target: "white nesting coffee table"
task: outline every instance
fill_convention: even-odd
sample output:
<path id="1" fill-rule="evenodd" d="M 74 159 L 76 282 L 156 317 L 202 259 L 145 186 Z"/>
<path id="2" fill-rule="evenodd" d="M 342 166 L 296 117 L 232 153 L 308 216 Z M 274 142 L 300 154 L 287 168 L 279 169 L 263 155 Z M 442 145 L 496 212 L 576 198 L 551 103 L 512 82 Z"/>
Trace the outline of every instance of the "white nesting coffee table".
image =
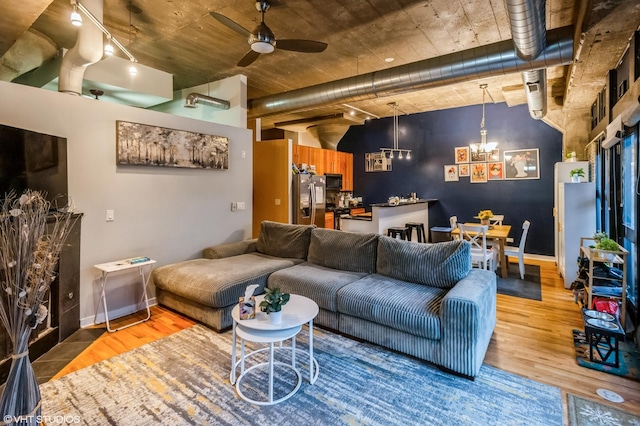
<path id="1" fill-rule="evenodd" d="M 286 400 L 296 393 L 301 384 L 302 376 L 296 365 L 296 352 L 301 350 L 296 348 L 296 336 L 300 331 L 303 324 L 307 323 L 309 328 L 308 354 L 309 358 L 309 381 L 312 385 L 317 379 L 319 372 L 318 364 L 313 355 L 313 320 L 317 315 L 319 311 L 318 305 L 312 300 L 303 296 L 292 294 L 288 303 L 282 307 L 282 320 L 280 324 L 271 324 L 267 314 L 260 312 L 259 305 L 265 296 L 256 296 L 256 318 L 247 320 L 240 320 L 238 304 L 232 309 L 233 327 L 232 365 L 230 376 L 230 382 L 235 385 L 239 396 L 248 402 L 260 405 L 272 405 Z M 240 386 L 242 379 L 250 371 L 268 366 L 269 381 L 268 390 L 268 400 L 260 401 L 248 398 L 243 393 Z M 282 365 L 294 371 L 297 377 L 297 382 L 293 390 L 283 397 L 274 401 L 273 394 L 274 365 Z M 252 366 L 245 370 L 245 361 L 254 355 L 269 351 L 269 360 Z M 291 364 L 274 361 L 274 355 L 279 351 L 291 351 Z M 245 353 L 245 340 L 257 343 L 268 343 L 269 347 L 258 349 L 249 353 Z M 241 339 L 241 349 L 240 360 L 237 356 L 237 336 Z M 285 347 L 282 343 L 291 338 L 291 347 Z M 240 375 L 236 377 L 236 369 L 240 366 Z M 275 343 L 280 343 L 276 348 Z"/>

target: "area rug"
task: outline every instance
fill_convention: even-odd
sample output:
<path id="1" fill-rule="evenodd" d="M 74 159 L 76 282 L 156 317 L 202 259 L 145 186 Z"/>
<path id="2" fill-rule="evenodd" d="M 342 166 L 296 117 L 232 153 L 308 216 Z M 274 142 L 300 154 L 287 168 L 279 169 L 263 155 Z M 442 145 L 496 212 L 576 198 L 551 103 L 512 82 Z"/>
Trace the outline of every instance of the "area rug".
<path id="1" fill-rule="evenodd" d="M 510 263 L 509 265 L 507 278 L 502 278 L 499 267 L 496 272 L 497 276 L 497 293 L 505 295 L 540 301 L 542 300 L 541 291 L 540 266 L 536 265 L 529 265 L 525 264 L 525 273 L 524 280 L 520 279 L 518 264 Z"/>
<path id="2" fill-rule="evenodd" d="M 589 346 L 584 331 L 573 329 L 573 336 L 577 363 L 581 366 L 612 374 L 629 378 L 640 382 L 640 355 L 633 341 L 628 342 L 624 341 L 619 342 L 619 367 L 617 368 L 596 363 L 590 361 Z"/>
<path id="3" fill-rule="evenodd" d="M 484 365 L 475 381 L 448 374 L 427 363 L 369 344 L 317 329 L 314 335 L 314 351 L 320 370 L 318 380 L 310 386 L 304 356 L 297 357 L 304 379 L 300 388 L 290 399 L 274 406 L 258 406 L 242 401 L 229 383 L 231 332 L 218 334 L 199 324 L 164 338 L 42 385 L 43 415 L 79 420 L 84 424 L 141 425 L 160 424 L 183 425 L 417 425 L 563 425 L 561 393 L 559 389 Z M 276 369 L 275 399 L 293 387 L 284 373 Z M 256 378 L 247 377 L 249 387 L 266 389 L 266 371 L 255 370 Z M 307 349 L 308 330 L 304 327 L 298 338 L 298 348 Z"/>
<path id="4" fill-rule="evenodd" d="M 595 426 L 640 425 L 640 417 L 639 417 L 616 408 L 570 394 L 567 395 L 569 426 Z"/>

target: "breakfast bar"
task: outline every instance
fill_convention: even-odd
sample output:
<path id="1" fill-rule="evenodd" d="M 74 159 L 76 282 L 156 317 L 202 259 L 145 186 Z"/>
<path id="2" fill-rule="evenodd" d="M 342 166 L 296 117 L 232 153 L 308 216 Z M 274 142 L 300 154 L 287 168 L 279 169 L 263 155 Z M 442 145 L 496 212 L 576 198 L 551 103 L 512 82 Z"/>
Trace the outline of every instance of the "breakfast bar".
<path id="1" fill-rule="evenodd" d="M 356 232 L 371 232 L 386 235 L 387 229 L 391 227 L 402 226 L 409 222 L 415 222 L 424 223 L 425 229 L 429 229 L 428 222 L 428 211 L 429 203 L 437 202 L 437 199 L 418 199 L 413 201 L 400 202 L 396 204 L 385 203 L 371 204 L 371 212 L 370 216 L 354 215 L 342 218 L 341 229 L 345 231 Z"/>

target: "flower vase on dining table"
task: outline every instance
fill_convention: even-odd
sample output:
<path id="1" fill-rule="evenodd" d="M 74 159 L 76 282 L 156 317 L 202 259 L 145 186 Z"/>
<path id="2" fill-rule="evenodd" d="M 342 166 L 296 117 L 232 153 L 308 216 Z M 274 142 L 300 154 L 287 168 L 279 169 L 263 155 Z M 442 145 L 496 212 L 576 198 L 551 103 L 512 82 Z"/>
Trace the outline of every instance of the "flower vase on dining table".
<path id="1" fill-rule="evenodd" d="M 490 220 L 488 219 L 481 219 L 481 225 L 484 225 L 489 226 L 490 224 Z"/>

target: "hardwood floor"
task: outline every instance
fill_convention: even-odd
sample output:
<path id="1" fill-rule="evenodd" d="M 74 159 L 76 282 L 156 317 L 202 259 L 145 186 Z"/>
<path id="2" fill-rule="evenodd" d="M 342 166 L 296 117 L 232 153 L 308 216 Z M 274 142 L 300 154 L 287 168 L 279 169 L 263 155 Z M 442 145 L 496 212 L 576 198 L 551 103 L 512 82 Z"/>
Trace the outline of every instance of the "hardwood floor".
<path id="1" fill-rule="evenodd" d="M 583 328 L 579 307 L 574 302 L 572 293 L 565 289 L 553 262 L 530 260 L 526 263 L 539 265 L 541 270 L 542 302 L 501 295 L 497 295 L 497 325 L 485 359 L 486 364 L 560 388 L 562 392 L 566 413 L 566 392 L 611 405 L 640 416 L 640 382 L 581 367 L 576 363 L 571 330 Z M 140 346 L 193 325 L 195 322 L 170 310 L 157 306 L 152 308 L 152 318 L 148 321 L 114 333 L 105 333 L 55 377 L 59 377 L 84 367 Z M 615 391 L 626 400 L 621 404 L 607 403 L 595 393 L 599 387 Z M 135 318 L 131 316 L 113 322 L 115 328 Z"/>

